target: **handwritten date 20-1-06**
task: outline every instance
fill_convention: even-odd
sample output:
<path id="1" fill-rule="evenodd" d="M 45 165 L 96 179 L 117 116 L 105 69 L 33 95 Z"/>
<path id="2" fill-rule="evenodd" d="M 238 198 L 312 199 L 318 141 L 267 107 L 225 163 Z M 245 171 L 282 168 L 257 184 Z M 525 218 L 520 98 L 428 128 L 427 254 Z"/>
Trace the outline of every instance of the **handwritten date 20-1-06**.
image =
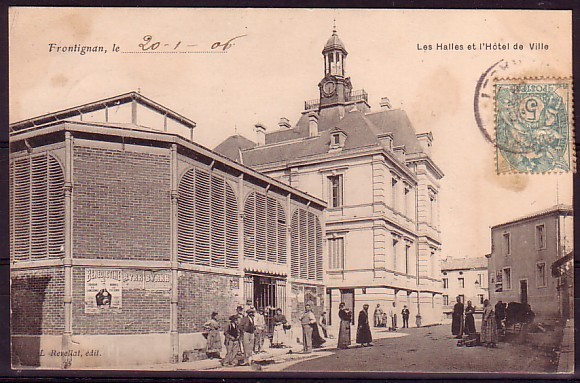
<path id="1" fill-rule="evenodd" d="M 185 51 L 198 50 L 193 47 L 199 47 L 199 44 L 187 44 L 180 40 L 176 42 L 166 43 L 160 40 L 154 39 L 152 35 L 146 35 L 142 37 L 143 42 L 138 45 L 141 50 L 145 52 L 154 51 Z M 235 45 L 234 41 L 248 35 L 240 35 L 224 41 L 216 41 L 203 49 L 208 51 L 227 51 Z"/>

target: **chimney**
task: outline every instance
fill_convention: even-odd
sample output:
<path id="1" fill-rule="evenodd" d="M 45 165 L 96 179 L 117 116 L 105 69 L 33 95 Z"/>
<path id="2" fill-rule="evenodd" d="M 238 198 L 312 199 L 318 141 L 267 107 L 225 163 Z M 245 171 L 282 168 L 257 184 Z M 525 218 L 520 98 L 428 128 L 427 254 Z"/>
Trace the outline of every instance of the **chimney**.
<path id="1" fill-rule="evenodd" d="M 392 107 L 390 100 L 389 101 L 388 97 L 382 97 L 379 106 L 380 104 L 381 109 L 384 110 L 390 110 Z"/>
<path id="2" fill-rule="evenodd" d="M 383 146 L 388 149 L 391 150 L 393 149 L 393 134 L 390 132 L 386 133 L 385 133 L 377 135 L 377 137 Z"/>
<path id="3" fill-rule="evenodd" d="M 430 155 L 431 153 L 431 149 L 432 145 L 433 137 L 431 132 L 427 133 L 422 133 L 416 134 L 417 139 L 419 142 L 425 154 Z"/>
<path id="4" fill-rule="evenodd" d="M 400 145 L 393 148 L 396 158 L 398 158 L 400 161 L 404 161 L 406 152 L 405 146 L 404 145 Z"/>
<path id="5" fill-rule="evenodd" d="M 265 143 L 266 130 L 263 124 L 259 123 L 256 123 L 254 128 L 256 135 L 256 142 L 258 146 L 262 146 L 266 144 Z"/>
<path id="6" fill-rule="evenodd" d="M 308 114 L 309 128 L 309 135 L 310 137 L 317 136 L 318 134 L 318 114 L 315 112 L 309 112 Z"/>
<path id="7" fill-rule="evenodd" d="M 287 117 L 281 117 L 278 124 L 281 129 L 287 129 L 291 127 L 291 125 Z"/>

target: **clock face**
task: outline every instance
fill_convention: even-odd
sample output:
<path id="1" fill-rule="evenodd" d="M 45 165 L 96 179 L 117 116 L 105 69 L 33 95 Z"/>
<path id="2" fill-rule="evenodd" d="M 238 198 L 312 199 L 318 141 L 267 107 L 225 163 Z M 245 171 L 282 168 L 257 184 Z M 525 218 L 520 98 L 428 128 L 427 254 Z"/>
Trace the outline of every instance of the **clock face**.
<path id="1" fill-rule="evenodd" d="M 336 84 L 333 82 L 329 81 L 329 82 L 324 83 L 323 88 L 323 94 L 328 97 L 333 95 L 336 89 Z"/>

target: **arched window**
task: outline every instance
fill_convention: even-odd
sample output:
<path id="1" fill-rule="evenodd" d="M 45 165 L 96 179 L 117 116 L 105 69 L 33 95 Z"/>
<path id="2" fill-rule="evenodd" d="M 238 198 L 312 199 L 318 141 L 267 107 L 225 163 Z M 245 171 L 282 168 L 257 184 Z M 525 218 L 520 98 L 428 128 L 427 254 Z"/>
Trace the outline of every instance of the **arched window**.
<path id="1" fill-rule="evenodd" d="M 38 260 L 50 258 L 59 258 L 64 256 L 64 172 L 59 162 L 51 155 L 47 153 L 35 155 L 14 159 L 11 164 L 10 174 L 11 212 L 11 244 L 13 261 L 23 261 Z"/>
<path id="2" fill-rule="evenodd" d="M 253 259 L 283 264 L 287 263 L 286 228 L 286 218 L 284 210 L 281 203 L 274 198 L 261 193 L 252 192 L 245 201 L 244 208 L 244 253 L 246 257 Z"/>
<path id="3" fill-rule="evenodd" d="M 224 178 L 196 168 L 191 168 L 181 178 L 178 188 L 178 260 L 182 262 L 205 266 L 238 268 L 238 217 L 237 200 L 232 188 Z"/>
<path id="4" fill-rule="evenodd" d="M 301 209 L 297 209 L 292 215 L 290 235 L 291 233 L 291 273 L 292 277 L 297 278 L 315 280 L 322 280 L 323 276 L 323 268 L 322 231 L 319 219 L 314 213 Z"/>

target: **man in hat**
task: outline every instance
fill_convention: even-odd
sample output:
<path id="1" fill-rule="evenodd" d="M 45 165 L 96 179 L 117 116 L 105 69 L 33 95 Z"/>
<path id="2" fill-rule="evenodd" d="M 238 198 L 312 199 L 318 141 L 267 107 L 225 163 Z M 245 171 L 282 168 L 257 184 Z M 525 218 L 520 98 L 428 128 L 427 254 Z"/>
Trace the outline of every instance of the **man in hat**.
<path id="1" fill-rule="evenodd" d="M 303 347 L 304 353 L 312 353 L 312 339 L 313 329 L 312 325 L 316 323 L 316 318 L 309 304 L 305 304 L 305 312 L 301 315 L 299 319 L 301 323 L 303 331 Z"/>
<path id="2" fill-rule="evenodd" d="M 248 365 L 253 352 L 254 344 L 255 340 L 254 339 L 255 328 L 254 319 L 255 311 L 251 306 L 246 312 L 247 315 L 242 318 L 240 323 L 240 327 L 242 332 L 242 342 L 244 354 L 244 361 L 243 365 Z"/>

